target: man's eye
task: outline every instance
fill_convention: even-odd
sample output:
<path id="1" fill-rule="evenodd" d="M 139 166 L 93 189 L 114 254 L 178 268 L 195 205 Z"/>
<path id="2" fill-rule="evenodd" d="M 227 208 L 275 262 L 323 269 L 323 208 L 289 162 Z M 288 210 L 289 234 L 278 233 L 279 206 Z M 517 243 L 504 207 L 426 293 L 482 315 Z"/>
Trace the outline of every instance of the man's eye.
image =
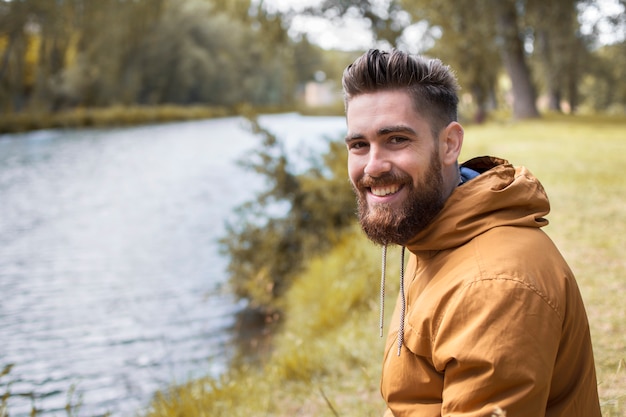
<path id="1" fill-rule="evenodd" d="M 408 138 L 397 136 L 393 136 L 395 137 L 391 137 L 389 140 L 390 143 L 397 144 L 404 142 L 409 139 L 406 139 Z"/>
<path id="2" fill-rule="evenodd" d="M 349 149 L 361 149 L 367 146 L 367 143 L 365 142 L 354 142 L 349 145 Z"/>

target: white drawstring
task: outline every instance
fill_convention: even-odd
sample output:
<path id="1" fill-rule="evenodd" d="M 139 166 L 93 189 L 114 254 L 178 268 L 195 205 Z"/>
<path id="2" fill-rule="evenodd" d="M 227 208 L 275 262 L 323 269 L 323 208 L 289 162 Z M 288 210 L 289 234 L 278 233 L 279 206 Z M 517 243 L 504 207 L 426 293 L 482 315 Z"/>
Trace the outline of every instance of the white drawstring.
<path id="1" fill-rule="evenodd" d="M 403 245 L 401 253 L 400 276 L 400 283 L 401 305 L 401 313 L 398 334 L 398 347 L 397 356 L 400 356 L 401 350 L 403 344 L 404 332 L 404 322 L 406 307 L 406 302 L 404 288 L 404 262 L 405 248 Z"/>
<path id="2" fill-rule="evenodd" d="M 401 253 L 400 276 L 401 313 L 398 334 L 398 348 L 397 355 L 400 356 L 402 346 L 404 337 L 404 321 L 406 309 L 406 302 L 404 290 L 404 264 L 405 248 L 403 245 Z M 380 312 L 379 327 L 380 337 L 383 338 L 384 316 L 384 306 L 385 290 L 386 268 L 387 245 L 382 246 L 382 266 L 380 292 Z"/>
<path id="3" fill-rule="evenodd" d="M 384 245 L 382 249 L 382 269 L 380 291 L 380 316 L 379 327 L 380 337 L 383 338 L 384 316 L 385 287 L 386 264 L 387 246 L 388 245 Z"/>

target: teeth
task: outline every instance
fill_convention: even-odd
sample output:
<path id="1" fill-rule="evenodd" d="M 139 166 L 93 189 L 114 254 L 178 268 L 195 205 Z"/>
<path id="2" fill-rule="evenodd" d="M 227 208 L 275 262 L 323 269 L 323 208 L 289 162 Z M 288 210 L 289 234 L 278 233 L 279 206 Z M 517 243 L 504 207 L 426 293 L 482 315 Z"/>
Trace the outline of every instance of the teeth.
<path id="1" fill-rule="evenodd" d="M 391 194 L 392 194 L 398 191 L 400 187 L 397 185 L 391 185 L 393 186 L 377 187 L 372 187 L 371 190 L 372 193 L 377 196 L 385 196 Z"/>

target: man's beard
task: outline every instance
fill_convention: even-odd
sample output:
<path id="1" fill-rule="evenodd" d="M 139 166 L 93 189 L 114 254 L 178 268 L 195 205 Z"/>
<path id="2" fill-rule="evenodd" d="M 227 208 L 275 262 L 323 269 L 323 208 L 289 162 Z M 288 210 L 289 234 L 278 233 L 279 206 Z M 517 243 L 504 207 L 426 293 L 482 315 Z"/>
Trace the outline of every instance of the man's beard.
<path id="1" fill-rule="evenodd" d="M 357 196 L 359 220 L 362 228 L 370 240 L 381 245 L 393 243 L 398 244 L 404 244 L 428 226 L 441 210 L 445 202 L 443 195 L 443 181 L 438 153 L 436 150 L 431 157 L 430 165 L 423 178 L 418 184 L 414 184 L 410 175 L 404 173 L 396 174 L 388 174 L 384 176 L 373 178 L 366 175 L 360 178 L 357 183 L 358 187 L 353 187 Z M 365 196 L 364 187 L 379 186 L 391 184 L 402 184 L 410 189 L 408 195 L 398 208 L 387 204 L 379 204 L 369 207 Z"/>

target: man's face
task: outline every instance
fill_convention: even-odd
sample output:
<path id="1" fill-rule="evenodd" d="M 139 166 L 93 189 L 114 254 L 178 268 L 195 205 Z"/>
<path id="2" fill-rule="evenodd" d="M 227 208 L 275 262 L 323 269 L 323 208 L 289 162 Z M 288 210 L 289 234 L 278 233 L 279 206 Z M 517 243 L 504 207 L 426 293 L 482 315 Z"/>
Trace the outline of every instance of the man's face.
<path id="1" fill-rule="evenodd" d="M 415 111 L 409 95 L 402 91 L 384 91 L 353 97 L 348 105 L 347 114 L 348 133 L 346 139 L 348 150 L 348 169 L 350 178 L 357 197 L 361 225 L 370 239 L 379 244 L 404 244 L 427 226 L 443 207 L 444 202 L 443 181 L 439 149 L 432 135 L 430 124 Z"/>

